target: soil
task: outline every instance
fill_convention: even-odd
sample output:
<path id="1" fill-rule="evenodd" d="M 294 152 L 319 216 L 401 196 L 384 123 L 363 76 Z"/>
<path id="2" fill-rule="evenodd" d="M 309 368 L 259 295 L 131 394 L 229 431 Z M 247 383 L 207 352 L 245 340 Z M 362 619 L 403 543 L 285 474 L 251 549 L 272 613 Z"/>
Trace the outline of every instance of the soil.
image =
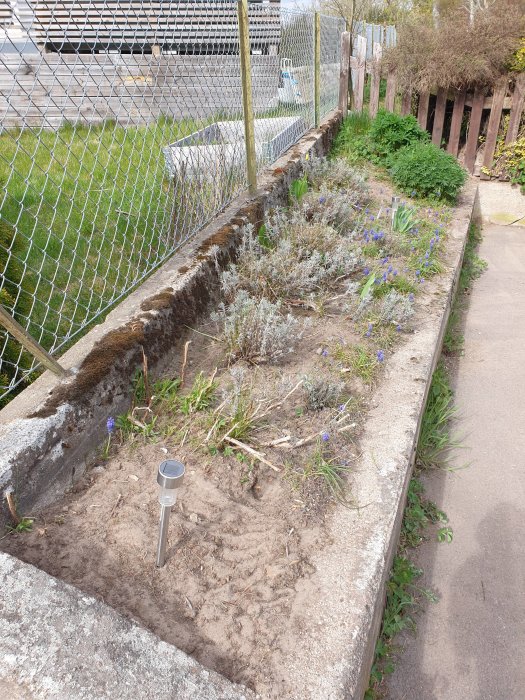
<path id="1" fill-rule="evenodd" d="M 306 310 L 295 310 L 296 315 L 307 315 L 312 319 L 297 347 L 279 365 L 243 366 L 244 380 L 256 402 L 270 410 L 245 442 L 262 453 L 278 472 L 240 450 L 210 450 L 205 438 L 223 401 L 226 406 L 233 379 L 220 343 L 208 337 L 217 333 L 217 327 L 209 320 L 190 333 L 189 360 L 182 394 L 188 393 L 198 371 L 210 377 L 218 367 L 216 396 L 209 410 L 187 416 L 163 403 L 158 406 L 150 438 L 139 434 L 121 439 L 116 431 L 107 460 L 101 459 L 74 491 L 55 505 L 36 515 L 32 531 L 8 535 L 1 543 L 2 549 L 96 596 L 228 678 L 256 689 L 271 679 L 276 659 L 293 644 L 295 631 L 287 624 L 290 611 L 297 598 L 297 583 L 312 577 L 314 554 L 329 544 L 327 523 L 335 507 L 352 507 L 352 482 L 357 475 L 359 433 L 373 389 L 349 374 L 342 374 L 332 351 L 335 344 L 352 345 L 365 342 L 341 298 L 326 306 L 323 317 Z M 171 514 L 166 564 L 161 570 L 155 567 L 159 514 L 156 474 L 159 462 L 169 457 L 183 461 L 187 474 Z M 342 402 L 348 402 L 343 417 L 338 407 L 308 411 L 303 387 L 296 384 L 306 375 L 345 378 Z M 321 477 L 306 477 L 307 467 L 322 447 L 325 455 L 344 469 L 345 492 L 334 495 Z M 383 182 L 372 187 L 376 207 L 390 203 L 391 191 Z M 181 374 L 182 352 L 178 352 L 166 377 L 177 377 Z M 132 416 L 141 424 L 151 420 L 150 412 L 138 410 Z M 272 447 L 266 443 L 289 436 L 289 440 Z M 330 435 L 324 446 L 319 435 L 324 430 Z M 414 323 L 425 323 L 422 310 Z"/>

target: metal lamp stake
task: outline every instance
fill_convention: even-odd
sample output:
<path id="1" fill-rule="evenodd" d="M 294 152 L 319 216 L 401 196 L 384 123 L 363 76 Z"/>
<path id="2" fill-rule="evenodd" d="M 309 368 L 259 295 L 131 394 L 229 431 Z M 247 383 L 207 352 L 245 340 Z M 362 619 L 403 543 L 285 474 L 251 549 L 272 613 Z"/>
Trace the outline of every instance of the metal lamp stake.
<path id="1" fill-rule="evenodd" d="M 156 566 L 160 568 L 164 565 L 170 512 L 172 507 L 176 502 L 176 491 L 182 484 L 185 471 L 185 467 L 182 463 L 175 460 L 167 460 L 162 462 L 159 466 L 157 477 L 157 482 L 160 486 L 159 501 L 161 507 L 158 545 L 157 549 Z"/>
<path id="2" fill-rule="evenodd" d="M 391 227 L 393 228 L 394 224 L 395 216 L 400 204 L 400 197 L 396 195 L 392 196 L 391 210 Z"/>

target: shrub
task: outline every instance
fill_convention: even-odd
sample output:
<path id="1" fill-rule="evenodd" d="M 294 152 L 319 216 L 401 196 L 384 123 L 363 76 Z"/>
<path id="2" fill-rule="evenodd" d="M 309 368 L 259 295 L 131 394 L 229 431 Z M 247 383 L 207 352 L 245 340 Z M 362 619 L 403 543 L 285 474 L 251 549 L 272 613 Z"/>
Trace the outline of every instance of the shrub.
<path id="1" fill-rule="evenodd" d="M 441 199 L 454 202 L 460 189 L 466 180 L 466 173 L 451 154 L 445 152 L 430 143 L 422 143 L 402 148 L 392 161 L 391 174 L 393 181 L 405 192 L 419 196 Z"/>
<path id="2" fill-rule="evenodd" d="M 330 190 L 335 189 L 343 189 L 363 196 L 367 196 L 368 188 L 366 182 L 366 178 L 362 172 L 352 165 L 345 158 L 336 158 L 329 160 L 326 158 L 312 158 L 305 163 L 305 173 L 312 188 L 317 189 L 323 187 Z"/>
<path id="3" fill-rule="evenodd" d="M 295 297 L 315 292 L 322 285 L 343 274 L 349 274 L 355 271 L 359 264 L 359 257 L 352 251 L 350 242 L 342 238 L 332 227 L 319 223 L 309 223 L 301 216 L 296 215 L 289 223 L 281 219 L 275 219 L 267 225 L 267 235 L 270 248 L 261 245 L 252 234 L 252 229 L 247 227 L 243 237 L 238 262 L 222 274 L 222 287 L 226 297 L 231 299 L 238 289 L 243 289 L 253 296 L 259 298 L 265 296 L 274 300 Z"/>
<path id="4" fill-rule="evenodd" d="M 302 201 L 302 212 L 306 221 L 332 227 L 344 236 L 350 236 L 359 228 L 358 221 L 360 220 L 362 205 L 368 201 L 368 197 L 361 192 L 351 191 L 335 191 L 322 187 L 319 191 L 309 192 Z"/>
<path id="5" fill-rule="evenodd" d="M 256 299 L 252 297 L 244 290 L 240 290 L 229 306 L 221 305 L 218 312 L 211 316 L 215 321 L 223 323 L 223 335 L 230 358 L 235 360 L 242 359 L 252 363 L 258 363 L 268 361 L 277 361 L 284 355 L 292 351 L 298 336 L 298 322 L 289 314 L 285 316 L 281 313 L 280 306 L 265 299 Z"/>
<path id="6" fill-rule="evenodd" d="M 369 154 L 381 160 L 387 159 L 394 154 L 401 148 L 421 142 L 428 142 L 429 134 L 421 128 L 416 118 L 411 115 L 401 116 L 384 110 L 380 110 L 372 123 L 364 144 Z"/>
<path id="7" fill-rule="evenodd" d="M 342 382 L 335 382 L 328 378 L 321 376 L 305 376 L 303 382 L 303 387 L 306 398 L 307 407 L 313 411 L 319 411 L 325 408 L 330 408 L 336 406 L 341 396 L 344 386 Z"/>
<path id="8" fill-rule="evenodd" d="M 525 31 L 525 18 L 520 0 L 499 0 L 484 10 L 475 12 L 472 23 L 469 19 L 469 14 L 461 8 L 441 16 L 438 23 L 412 12 L 406 21 L 399 26 L 396 46 L 387 51 L 385 61 L 389 68 L 396 71 L 398 86 L 401 90 L 410 89 L 420 92 L 429 90 L 436 86 L 445 89 L 454 88 L 459 89 L 492 86 L 507 69 Z"/>
<path id="9" fill-rule="evenodd" d="M 522 193 L 525 194 L 525 135 L 519 138 L 513 143 L 503 148 L 502 153 L 502 168 L 509 177 L 512 184 L 519 185 Z"/>
<path id="10" fill-rule="evenodd" d="M 410 296 L 401 293 L 393 289 L 382 299 L 378 309 L 378 322 L 390 324 L 392 323 L 401 325 L 407 322 L 414 312 L 412 302 Z"/>

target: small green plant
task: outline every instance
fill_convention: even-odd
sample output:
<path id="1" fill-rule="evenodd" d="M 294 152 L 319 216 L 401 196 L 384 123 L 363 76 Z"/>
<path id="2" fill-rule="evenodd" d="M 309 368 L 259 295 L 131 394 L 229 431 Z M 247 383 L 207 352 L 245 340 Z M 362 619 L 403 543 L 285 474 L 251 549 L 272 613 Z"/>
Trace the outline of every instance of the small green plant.
<path id="1" fill-rule="evenodd" d="M 300 178 L 292 181 L 289 190 L 291 199 L 297 201 L 295 202 L 300 202 L 302 198 L 308 191 L 308 182 L 307 175 L 305 174 Z"/>
<path id="2" fill-rule="evenodd" d="M 152 404 L 162 404 L 167 408 L 172 410 L 175 409 L 179 401 L 178 391 L 181 383 L 180 378 L 171 379 L 168 378 L 155 381 L 152 388 Z"/>
<path id="3" fill-rule="evenodd" d="M 473 281 L 478 278 L 487 268 L 487 262 L 482 259 L 478 256 L 476 251 L 482 239 L 481 229 L 479 225 L 472 223 L 469 229 L 467 241 L 465 249 L 463 264 L 460 275 L 459 286 L 461 291 L 466 292 L 470 289 Z"/>
<path id="4" fill-rule="evenodd" d="M 392 222 L 392 230 L 404 236 L 409 233 L 417 224 L 417 219 L 413 209 L 403 206 L 399 206 L 395 211 Z"/>
<path id="5" fill-rule="evenodd" d="M 32 531 L 34 520 L 30 518 L 22 518 L 16 525 L 12 526 L 7 526 L 7 530 L 11 533 L 20 533 Z"/>
<path id="6" fill-rule="evenodd" d="M 337 463 L 336 459 L 330 458 L 326 455 L 327 450 L 324 444 L 324 440 L 327 439 L 327 433 L 323 433 L 323 437 L 318 440 L 316 447 L 304 470 L 304 478 L 309 479 L 321 479 L 329 493 L 339 502 L 345 502 L 345 489 L 344 474 L 349 471 L 349 467 Z"/>
<path id="7" fill-rule="evenodd" d="M 443 151 L 430 143 L 420 143 L 402 148 L 392 160 L 390 172 L 394 182 L 398 187 L 412 196 L 455 202 L 459 191 L 465 182 L 466 178 L 466 173 L 453 156 Z"/>
<path id="8" fill-rule="evenodd" d="M 422 421 L 416 456 L 417 465 L 421 468 L 429 468 L 443 465 L 445 461 L 446 451 L 457 445 L 452 438 L 450 432 L 450 422 L 456 412 L 453 400 L 453 394 L 445 367 L 443 363 L 439 363 L 433 375 L 426 406 Z"/>
<path id="9" fill-rule="evenodd" d="M 448 521 L 446 514 L 442 511 L 438 509 L 436 505 L 423 497 L 424 489 L 423 485 L 419 479 L 413 477 L 410 481 L 400 543 L 402 548 L 414 548 L 423 542 L 425 531 L 429 524 L 444 523 Z"/>
<path id="10" fill-rule="evenodd" d="M 378 366 L 378 360 L 375 354 L 365 346 L 359 345 L 348 347 L 349 348 L 339 345 L 335 348 L 334 357 L 344 365 L 346 370 L 350 370 L 354 375 L 359 377 L 367 384 L 371 383 Z"/>
<path id="11" fill-rule="evenodd" d="M 260 246 L 265 249 L 269 250 L 274 247 L 273 243 L 268 234 L 268 228 L 266 224 L 262 224 L 259 228 L 257 235 L 257 238 Z"/>
<path id="12" fill-rule="evenodd" d="M 182 413 L 189 415 L 197 412 L 206 410 L 210 405 L 213 400 L 217 384 L 214 382 L 215 372 L 209 377 L 206 377 L 203 372 L 199 372 L 196 376 L 192 387 L 188 394 L 182 398 L 180 406 Z"/>

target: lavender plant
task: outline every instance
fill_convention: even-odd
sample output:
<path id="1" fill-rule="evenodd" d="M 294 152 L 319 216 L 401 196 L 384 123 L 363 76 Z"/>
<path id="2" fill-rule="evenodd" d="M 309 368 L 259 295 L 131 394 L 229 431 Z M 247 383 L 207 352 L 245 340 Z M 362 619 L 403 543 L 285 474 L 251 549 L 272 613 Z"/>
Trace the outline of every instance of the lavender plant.
<path id="1" fill-rule="evenodd" d="M 332 160 L 325 158 L 313 158 L 305 163 L 305 172 L 310 183 L 313 189 L 319 189 L 323 186 L 330 190 L 337 189 L 343 189 L 351 192 L 358 196 L 362 203 L 368 201 L 368 187 L 365 175 L 353 166 L 345 158 L 336 158 Z"/>
<path id="2" fill-rule="evenodd" d="M 221 305 L 218 312 L 212 315 L 213 320 L 223 325 L 223 336 L 229 357 L 234 360 L 243 359 L 251 363 L 274 362 L 293 350 L 294 346 L 300 335 L 298 322 L 289 314 L 285 316 L 281 312 L 280 303 L 274 303 L 264 298 L 257 299 L 249 295 L 246 290 L 238 290 L 229 306 Z"/>
<path id="3" fill-rule="evenodd" d="M 340 399 L 344 386 L 343 382 L 334 382 L 329 378 L 321 376 L 305 376 L 303 380 L 303 390 L 305 395 L 307 408 L 313 411 L 319 411 L 325 408 L 333 407 L 337 405 Z"/>

